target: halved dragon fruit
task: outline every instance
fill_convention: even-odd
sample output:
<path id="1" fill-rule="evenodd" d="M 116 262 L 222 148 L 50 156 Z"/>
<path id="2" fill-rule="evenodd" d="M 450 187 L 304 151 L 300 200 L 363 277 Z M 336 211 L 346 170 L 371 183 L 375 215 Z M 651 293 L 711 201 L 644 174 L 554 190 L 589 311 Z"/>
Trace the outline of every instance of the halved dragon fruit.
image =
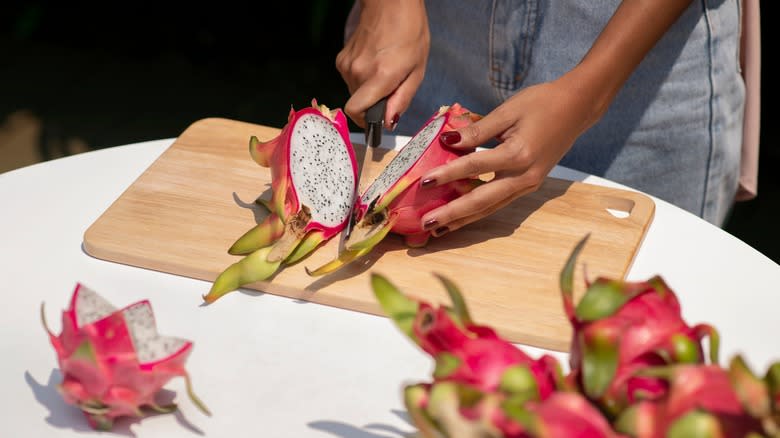
<path id="1" fill-rule="evenodd" d="M 290 264 L 295 263 L 342 230 L 347 223 L 357 188 L 357 163 L 349 136 L 348 123 L 341 109 L 331 110 L 313 100 L 312 107 L 296 111 L 291 109 L 287 123 L 277 137 L 265 143 L 252 136 L 250 140 L 250 154 L 259 165 L 271 168 L 273 196 L 270 202 L 261 202 L 270 210 L 265 220 L 240 237 L 229 250 L 230 254 L 245 255 L 243 259 L 231 265 L 217 277 L 204 300 L 210 303 L 227 293 L 253 282 L 267 279 L 277 271 L 283 263 Z"/>
<path id="2" fill-rule="evenodd" d="M 430 170 L 457 158 L 465 153 L 446 147 L 439 139 L 439 133 L 462 128 L 480 117 L 456 104 L 441 107 L 395 156 L 383 171 L 368 187 L 356 202 L 355 225 L 345 243 L 345 250 L 340 253 L 338 258 L 308 273 L 313 276 L 323 275 L 334 271 L 357 258 L 368 253 L 391 232 L 404 236 L 407 245 L 413 247 L 425 246 L 432 232 L 422 229 L 421 221 L 424 214 L 470 191 L 480 180 L 475 178 L 459 180 L 433 188 L 420 189 L 419 179 Z"/>
<path id="3" fill-rule="evenodd" d="M 702 364 L 696 365 L 682 364 L 644 369 L 641 374 L 663 379 L 669 388 L 663 397 L 652 400 L 642 400 L 624 410 L 614 423 L 616 429 L 632 437 L 642 438 L 725 437 L 780 437 L 780 363 L 773 364 L 764 378 L 759 378 L 751 372 L 740 355 L 733 357 L 728 369 L 713 365 Z"/>
<path id="4" fill-rule="evenodd" d="M 53 334 L 45 322 L 43 304 L 41 308 L 42 322 L 56 351 L 60 368 L 64 378 L 59 390 L 66 402 L 80 408 L 94 428 L 107 430 L 111 428 L 115 419 L 121 416 L 144 416 L 142 408 L 147 407 L 158 412 L 171 412 L 176 409 L 176 405 L 160 406 L 155 400 L 155 394 L 171 379 L 178 376 L 184 377 L 189 397 L 202 412 L 211 415 L 208 410 L 192 391 L 190 379 L 184 367 L 185 362 L 192 349 L 192 342 L 182 339 L 157 334 L 154 316 L 149 302 L 145 300 L 118 310 L 101 296 L 81 284 L 77 284 L 72 296 L 69 309 L 62 313 L 62 331 L 60 335 Z"/>
<path id="5" fill-rule="evenodd" d="M 690 326 L 683 320 L 680 305 L 675 294 L 659 276 L 644 282 L 629 282 L 599 278 L 589 284 L 585 294 L 575 308 L 573 301 L 573 272 L 576 259 L 587 239 L 587 235 L 575 248 L 561 273 L 561 288 L 565 310 L 573 327 L 570 355 L 570 378 L 579 386 L 583 393 L 612 418 L 637 399 L 662 396 L 666 389 L 666 383 L 660 378 L 637 374 L 639 370 L 652 366 L 682 363 L 702 363 L 706 361 L 702 345 L 703 337 L 709 336 L 709 358 L 711 363 L 717 364 L 719 335 L 712 326 L 705 324 Z"/>

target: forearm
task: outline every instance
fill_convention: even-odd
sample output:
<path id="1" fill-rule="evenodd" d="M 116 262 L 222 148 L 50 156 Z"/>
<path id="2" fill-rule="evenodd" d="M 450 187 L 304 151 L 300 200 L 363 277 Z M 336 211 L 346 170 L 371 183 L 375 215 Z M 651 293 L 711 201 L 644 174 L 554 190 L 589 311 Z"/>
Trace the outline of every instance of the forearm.
<path id="1" fill-rule="evenodd" d="M 572 85 L 592 106 L 591 117 L 588 121 L 588 125 L 595 123 L 605 112 L 617 93 L 647 54 L 675 22 L 690 4 L 692 0 L 624 0 L 619 6 L 588 52 L 574 69 L 566 75 Z"/>
<path id="2" fill-rule="evenodd" d="M 415 23 L 421 20 L 427 20 L 424 0 L 396 0 L 392 1 L 382 0 L 359 0 L 361 10 L 364 11 L 368 10 L 373 12 L 368 14 L 361 14 L 361 24 L 372 29 L 377 29 L 380 25 L 382 20 L 390 20 L 389 26 L 397 26 L 408 25 L 407 21 L 411 20 Z"/>

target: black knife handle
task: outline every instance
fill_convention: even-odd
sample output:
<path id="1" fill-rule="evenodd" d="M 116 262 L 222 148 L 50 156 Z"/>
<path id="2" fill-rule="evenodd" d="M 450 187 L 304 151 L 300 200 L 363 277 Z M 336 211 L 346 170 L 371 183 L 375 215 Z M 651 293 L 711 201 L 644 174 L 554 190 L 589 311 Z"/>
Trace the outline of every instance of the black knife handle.
<path id="1" fill-rule="evenodd" d="M 375 104 L 370 107 L 366 112 L 365 117 L 366 123 L 372 123 L 383 122 L 386 108 L 387 99 L 386 97 L 381 99 Z"/>
<path id="2" fill-rule="evenodd" d="M 382 130 L 386 108 L 387 97 L 381 99 L 367 110 L 365 115 L 366 129 L 366 144 L 371 147 L 376 147 L 381 144 Z"/>

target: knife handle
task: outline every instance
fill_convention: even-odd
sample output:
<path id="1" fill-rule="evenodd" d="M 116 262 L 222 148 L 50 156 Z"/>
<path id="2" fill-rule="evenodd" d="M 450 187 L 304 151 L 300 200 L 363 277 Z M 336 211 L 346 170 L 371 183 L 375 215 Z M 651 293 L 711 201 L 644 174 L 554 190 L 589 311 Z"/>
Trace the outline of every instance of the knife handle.
<path id="1" fill-rule="evenodd" d="M 380 99 L 377 103 L 373 105 L 366 111 L 365 116 L 366 123 L 383 123 L 386 109 L 387 97 L 383 97 L 385 98 Z"/>
<path id="2" fill-rule="evenodd" d="M 366 130 L 366 144 L 370 147 L 377 147 L 381 142 L 382 130 L 386 108 L 387 97 L 384 97 L 368 109 L 365 114 Z"/>

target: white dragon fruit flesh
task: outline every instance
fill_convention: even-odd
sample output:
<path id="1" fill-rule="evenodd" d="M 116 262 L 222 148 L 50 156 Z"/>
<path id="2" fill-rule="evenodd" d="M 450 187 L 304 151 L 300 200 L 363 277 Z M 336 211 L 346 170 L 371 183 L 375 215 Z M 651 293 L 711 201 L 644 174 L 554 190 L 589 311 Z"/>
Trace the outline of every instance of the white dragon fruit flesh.
<path id="1" fill-rule="evenodd" d="M 443 106 L 435 113 L 398 153 L 381 173 L 368 187 L 355 203 L 355 224 L 345 243 L 345 248 L 336 259 L 316 269 L 307 272 L 313 276 L 327 274 L 368 253 L 391 232 L 404 236 L 407 246 L 420 247 L 426 244 L 432 232 L 421 227 L 422 215 L 468 192 L 482 181 L 476 178 L 458 180 L 432 188 L 421 189 L 419 179 L 430 170 L 462 156 L 465 152 L 449 148 L 441 143 L 439 136 L 442 132 L 463 128 L 480 117 L 456 103 L 450 106 Z"/>

